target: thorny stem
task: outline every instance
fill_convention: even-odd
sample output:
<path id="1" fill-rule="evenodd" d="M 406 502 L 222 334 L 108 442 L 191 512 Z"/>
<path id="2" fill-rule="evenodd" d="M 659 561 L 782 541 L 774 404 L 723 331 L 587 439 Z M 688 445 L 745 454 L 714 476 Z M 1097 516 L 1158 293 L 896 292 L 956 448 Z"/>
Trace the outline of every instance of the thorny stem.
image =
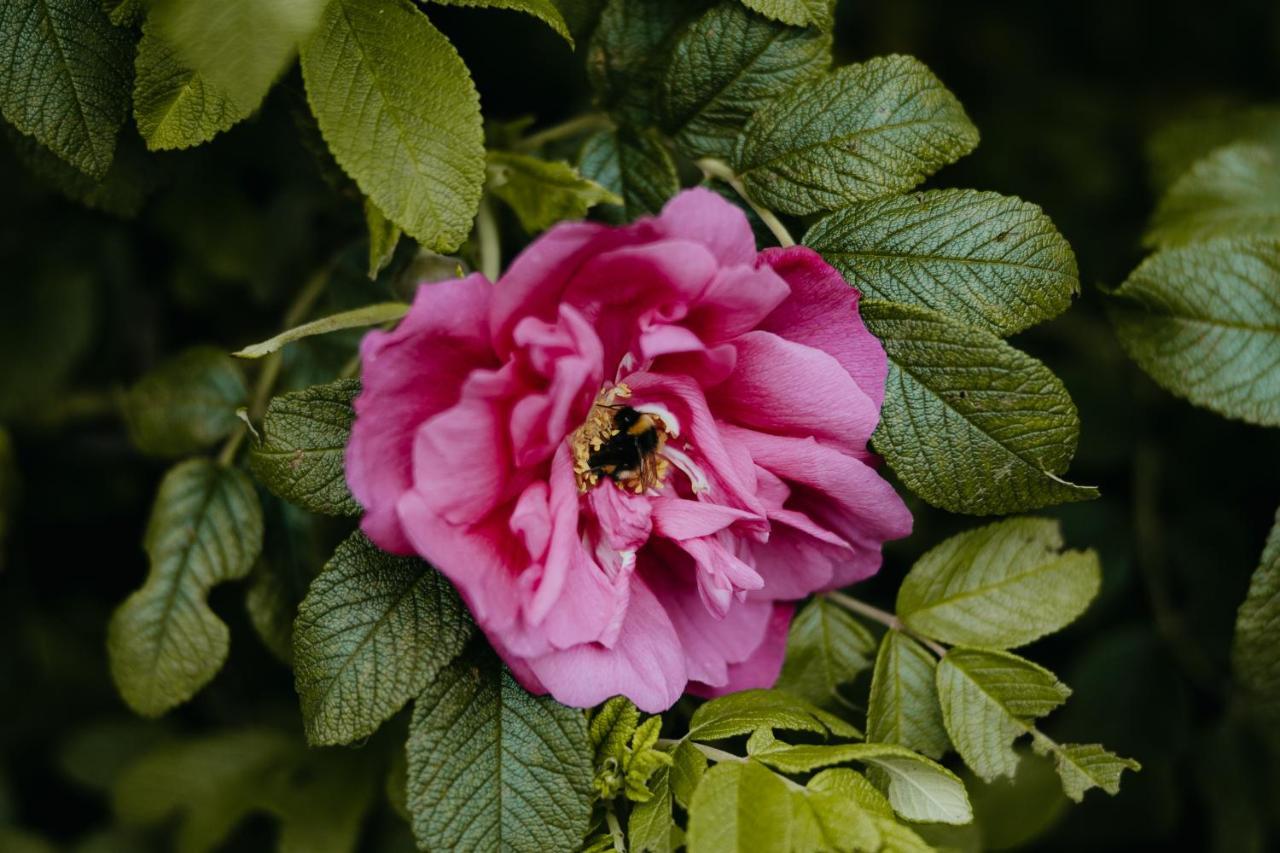
<path id="1" fill-rule="evenodd" d="M 599 113 L 587 113 L 532 134 L 520 140 L 515 147 L 522 151 L 531 151 L 550 143 L 592 131 L 607 129 L 612 126 L 612 122 L 606 115 Z"/>
<path id="2" fill-rule="evenodd" d="M 477 213 L 476 226 L 480 271 L 491 282 L 497 282 L 501 271 L 501 249 L 498 227 L 489 198 L 483 197 Z"/>
<path id="3" fill-rule="evenodd" d="M 909 630 L 896 615 L 880 609 L 840 592 L 833 591 L 825 593 L 825 597 L 839 605 L 853 612 L 881 623 L 891 629 L 908 634 L 926 646 L 940 658 L 946 654 L 946 648 L 940 644 L 928 638 Z"/>
<path id="4" fill-rule="evenodd" d="M 729 166 L 722 161 L 714 158 L 705 158 L 697 161 L 697 165 L 707 177 L 718 179 L 728 184 L 752 209 L 773 234 L 782 247 L 794 246 L 795 242 L 786 227 L 771 210 L 760 205 L 751 198 L 742 182 Z"/>

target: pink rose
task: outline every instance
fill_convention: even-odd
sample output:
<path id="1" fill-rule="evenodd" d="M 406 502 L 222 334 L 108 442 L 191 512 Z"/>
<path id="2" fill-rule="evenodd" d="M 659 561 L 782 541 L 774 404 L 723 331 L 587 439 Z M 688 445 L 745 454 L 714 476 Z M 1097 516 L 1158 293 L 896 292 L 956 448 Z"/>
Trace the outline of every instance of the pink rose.
<path id="1" fill-rule="evenodd" d="M 912 517 L 877 469 L 866 444 L 877 423 L 886 374 L 885 351 L 859 320 L 858 293 L 813 251 L 801 246 L 758 253 L 744 214 L 712 192 L 694 188 L 673 199 L 659 216 L 620 229 L 586 222 L 562 223 L 534 242 L 495 285 L 479 275 L 419 287 L 412 309 L 394 332 L 372 332 L 362 341 L 363 385 L 346 459 L 347 480 L 365 511 L 362 530 L 384 550 L 422 555 L 454 583 L 492 644 L 525 686 L 573 706 L 590 706 L 621 693 L 649 713 L 667 709 L 687 689 L 705 696 L 773 684 L 781 665 L 793 602 L 813 592 L 848 585 L 878 571 L 882 542 L 909 534 Z"/>

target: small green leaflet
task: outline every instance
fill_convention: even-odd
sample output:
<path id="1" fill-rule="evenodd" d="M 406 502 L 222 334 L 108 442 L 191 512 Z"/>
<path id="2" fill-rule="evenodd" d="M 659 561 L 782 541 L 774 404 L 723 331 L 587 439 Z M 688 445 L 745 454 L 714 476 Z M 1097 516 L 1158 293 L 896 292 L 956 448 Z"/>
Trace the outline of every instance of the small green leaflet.
<path id="1" fill-rule="evenodd" d="M 1119 792 L 1121 775 L 1124 770 L 1138 771 L 1142 768 L 1137 761 L 1117 756 L 1097 744 L 1058 744 L 1036 732 L 1033 741 L 1033 748 L 1042 755 L 1052 754 L 1065 792 L 1073 801 L 1080 802 L 1085 792 L 1091 788 L 1098 787 L 1113 796 Z"/>
<path id="2" fill-rule="evenodd" d="M 248 346 L 234 353 L 236 357 L 252 359 L 260 358 L 276 351 L 287 344 L 310 336 L 324 334 L 345 329 L 388 323 L 402 318 L 409 311 L 409 304 L 394 302 L 388 302 L 371 305 L 339 313 L 300 325 L 262 342 Z"/>
<path id="3" fill-rule="evenodd" d="M 131 41 L 127 32 L 112 25 L 97 0 L 8 0 L 0 5 L 0 60 L 7 72 L 0 78 L 0 113 L 16 128 L 35 139 L 81 171 L 99 180 L 105 176 L 114 156 L 117 131 L 128 113 Z"/>
<path id="4" fill-rule="evenodd" d="M 1263 718 L 1271 721 L 1280 720 L 1280 657 L 1276 654 L 1280 645 L 1280 511 L 1278 511 L 1258 567 L 1252 577 L 1247 596 L 1238 612 L 1232 655 L 1232 664 L 1237 679 L 1249 697 L 1255 702 Z"/>
<path id="5" fill-rule="evenodd" d="M 810 25 L 824 29 L 830 29 L 834 22 L 834 8 L 835 0 L 740 0 L 745 6 L 763 15 L 794 26 L 803 26 Z"/>
<path id="6" fill-rule="evenodd" d="M 595 182 L 583 177 L 567 163 L 547 161 L 515 153 L 495 151 L 488 154 L 491 191 L 512 208 L 526 231 L 535 234 L 562 220 L 581 219 L 591 207 L 601 203 L 622 204 L 623 199 Z"/>
<path id="7" fill-rule="evenodd" d="M 363 204 L 369 243 L 368 272 L 370 280 L 376 280 L 378 274 L 391 262 L 402 235 L 402 229 L 383 214 L 372 201 L 366 198 Z"/>
<path id="8" fill-rule="evenodd" d="M 680 184 L 675 165 L 662 143 L 654 134 L 621 129 L 596 133 L 585 142 L 579 158 L 579 170 L 582 175 L 621 199 L 621 206 L 606 205 L 599 208 L 606 218 L 615 223 L 628 222 L 640 216 L 658 213 L 666 202 L 680 190 Z"/>
<path id="9" fill-rule="evenodd" d="M 155 717 L 190 698 L 218 672 L 229 650 L 229 630 L 207 605 L 205 597 L 215 584 L 247 576 L 261 549 L 263 532 L 262 511 L 250 480 L 241 472 L 204 459 L 191 459 L 172 468 L 161 483 L 143 542 L 151 564 L 146 582 L 116 610 L 109 625 L 107 645 L 112 674 L 123 699 L 139 714 Z"/>
<path id="10" fill-rule="evenodd" d="M 994 193 L 965 190 L 937 190 L 859 202 L 837 211 L 816 223 L 805 236 L 803 242 L 819 252 L 868 298 L 918 305 L 938 311 L 1001 336 L 1013 334 L 1063 312 L 1079 289 L 1077 265 L 1070 246 L 1038 206 Z"/>
<path id="11" fill-rule="evenodd" d="M 262 424 L 260 438 L 251 446 L 250 463 L 254 475 L 275 494 L 311 512 L 332 515 L 359 515 L 360 509 L 345 484 L 344 453 L 354 419 L 353 400 L 360 390 L 359 380 L 341 380 L 337 382 L 277 396 L 270 402 Z"/>
<path id="12" fill-rule="evenodd" d="M 1280 138 L 1275 144 L 1241 143 L 1220 148 L 1198 162 L 1168 189 L 1158 205 L 1144 239 L 1146 246 L 1163 248 L 1208 240 L 1217 237 L 1256 237 L 1280 239 Z"/>
<path id="13" fill-rule="evenodd" d="M 889 368 L 881 423 L 872 437 L 876 448 L 908 487 L 930 503 L 953 512 L 976 514 L 1006 513 L 1096 497 L 1098 490 L 1060 480 L 1074 454 L 1080 426 L 1076 409 L 1064 386 L 1044 365 L 989 333 L 928 309 L 868 299 L 860 306 L 865 322 L 887 349 Z"/>
<path id="14" fill-rule="evenodd" d="M 431 683 L 438 673 L 462 651 L 474 627 L 451 584 L 419 559 L 385 554 L 358 532 L 342 543 L 316 579 L 299 607 L 295 624 L 293 653 L 296 681 L 309 743 L 321 745 L 352 743 L 371 734 L 388 718 Z"/>
<path id="15" fill-rule="evenodd" d="M 777 211 L 798 215 L 836 209 L 848 203 L 909 190 L 937 170 L 974 150 L 979 135 L 956 99 L 924 65 L 912 57 L 890 56 L 843 67 L 828 75 L 801 84 L 756 112 L 740 136 L 734 159 L 735 169 L 756 201 Z"/>
<path id="16" fill-rule="evenodd" d="M 800 791 L 791 791 L 793 809 L 791 831 L 791 850 L 796 851 L 833 850 L 880 850 L 883 842 L 875 817 L 862 809 L 856 801 L 840 790 L 826 790 L 811 785 Z"/>
<path id="17" fill-rule="evenodd" d="M 1146 259 L 1113 294 L 1110 316 L 1125 350 L 1153 379 L 1169 391 L 1223 415 L 1262 425 L 1280 426 L 1280 295 L 1280 239 L 1222 239 L 1161 251 Z"/>
<path id="18" fill-rule="evenodd" d="M 576 849 L 587 831 L 591 811 L 592 755 L 584 713 L 560 705 L 550 698 L 527 695 L 489 651 L 467 653 L 444 670 L 416 701 L 408 741 L 408 801 L 414 833 L 421 847 L 434 850 L 509 850 L 518 853 Z"/>
<path id="19" fill-rule="evenodd" d="M 122 409 L 132 442 L 142 451 L 151 455 L 174 457 L 194 453 L 225 437 L 239 425 L 235 410 L 246 402 L 248 392 L 239 366 L 223 352 L 211 347 L 198 347 L 184 351 L 144 376 L 125 394 Z"/>
<path id="20" fill-rule="evenodd" d="M 716 740 L 750 733 L 762 728 L 772 728 L 811 732 L 824 735 L 828 733 L 841 738 L 861 737 L 856 728 L 807 701 L 777 690 L 745 690 L 712 700 L 697 708 L 690 722 L 688 737 L 695 740 Z"/>
<path id="21" fill-rule="evenodd" d="M 790 793 L 783 780 L 754 762 L 743 763 L 729 762 L 718 764 L 709 770 L 696 790 L 690 808 L 687 840 L 689 853 L 791 853 L 790 834 L 793 808 Z"/>
<path id="22" fill-rule="evenodd" d="M 670 772 L 670 782 L 675 801 L 683 808 L 688 809 L 694 792 L 708 768 L 708 758 L 688 740 L 681 740 L 672 752 L 673 762 Z"/>
<path id="23" fill-rule="evenodd" d="M 468 235 L 480 198 L 485 174 L 483 136 L 478 97 L 468 72 L 452 45 L 409 0 L 331 0 L 314 35 L 304 45 L 301 56 L 303 75 L 312 109 L 323 135 L 336 160 L 384 214 L 429 249 L 449 253 Z"/>
<path id="24" fill-rule="evenodd" d="M 884 633 L 875 662 L 867 714 L 867 737 L 870 742 L 897 744 L 939 760 L 951 747 L 943 723 L 935 686 L 936 659 L 924 647 L 900 631 L 891 630 Z"/>
<path id="25" fill-rule="evenodd" d="M 627 840 L 633 853 L 672 853 L 677 847 L 675 839 L 679 830 L 672 816 L 672 794 L 668 767 L 661 767 L 652 779 L 652 796 L 645 801 L 637 804 L 632 808 L 627 824 Z"/>
<path id="26" fill-rule="evenodd" d="M 746 11 L 736 0 L 724 0 L 690 25 L 675 41 L 660 89 L 659 110 L 662 126 L 690 158 L 713 157 L 728 160 L 732 155 L 739 132 L 754 112 L 798 83 L 818 76 L 829 68 L 831 60 L 831 37 L 809 29 L 785 26 Z"/>
<path id="27" fill-rule="evenodd" d="M 844 609 L 822 597 L 817 597 L 804 607 L 793 620 L 789 632 L 786 656 L 775 688 L 833 710 L 848 704 L 838 692 L 839 686 L 852 680 L 869 665 L 874 642 L 867 630 Z"/>
<path id="28" fill-rule="evenodd" d="M 1091 551 L 1064 551 L 1059 522 L 1050 519 L 1020 518 L 1007 520 L 951 537 L 919 558 L 899 588 L 896 611 L 907 627 L 921 634 L 951 644 L 998 648 L 1017 648 L 1064 627 L 1079 617 L 1097 594 L 1102 579 L 1097 555 Z"/>
<path id="29" fill-rule="evenodd" d="M 560 10 L 552 0 L 431 0 L 442 5 L 502 9 L 522 12 L 535 17 L 544 22 L 573 46 L 574 39 Z"/>

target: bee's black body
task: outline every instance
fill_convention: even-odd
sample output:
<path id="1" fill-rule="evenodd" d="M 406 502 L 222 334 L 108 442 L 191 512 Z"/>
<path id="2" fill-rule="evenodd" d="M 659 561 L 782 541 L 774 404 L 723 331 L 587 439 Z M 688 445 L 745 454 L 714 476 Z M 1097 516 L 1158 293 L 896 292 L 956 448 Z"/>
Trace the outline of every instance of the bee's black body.
<path id="1" fill-rule="evenodd" d="M 588 457 L 588 464 L 592 470 L 610 477 L 616 481 L 633 478 L 641 472 L 649 455 L 659 448 L 660 434 L 653 417 L 628 406 L 618 407 L 614 417 L 614 426 L 618 431 Z"/>

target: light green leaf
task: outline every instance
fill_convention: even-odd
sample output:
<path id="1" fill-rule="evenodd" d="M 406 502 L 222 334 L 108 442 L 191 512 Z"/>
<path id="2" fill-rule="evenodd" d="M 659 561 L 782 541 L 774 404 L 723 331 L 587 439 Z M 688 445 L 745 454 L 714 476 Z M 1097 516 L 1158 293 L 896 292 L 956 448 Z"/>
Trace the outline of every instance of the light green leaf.
<path id="1" fill-rule="evenodd" d="M 250 450 L 250 466 L 256 477 L 276 495 L 308 511 L 328 515 L 358 515 L 360 511 L 345 482 L 344 453 L 354 419 L 353 402 L 361 387 L 358 380 L 340 380 L 336 382 L 277 396 L 271 400 L 263 421 L 259 437 Z"/>
<path id="2" fill-rule="evenodd" d="M 8 0 L 0 5 L 0 62 L 7 71 L 0 78 L 0 114 L 21 132 L 31 136 L 79 170 L 99 180 L 105 176 L 113 158 L 117 133 L 128 112 L 131 43 L 128 34 L 112 25 L 97 0 Z"/>
<path id="3" fill-rule="evenodd" d="M 810 25 L 824 29 L 830 29 L 834 22 L 834 0 L 741 0 L 745 6 L 763 15 L 794 26 L 805 26 Z"/>
<path id="4" fill-rule="evenodd" d="M 619 765 L 624 761 L 626 749 L 639 724 L 640 712 L 630 700 L 623 696 L 615 696 L 598 708 L 590 717 L 588 730 L 590 743 L 594 753 L 594 764 L 598 767 L 611 758 Z"/>
<path id="5" fill-rule="evenodd" d="M 1232 654 L 1232 663 L 1236 679 L 1249 697 L 1257 704 L 1265 720 L 1280 720 L 1280 650 L 1280 512 L 1277 512 L 1276 520 L 1263 551 L 1260 564 L 1253 574 L 1247 595 L 1238 612 Z"/>
<path id="6" fill-rule="evenodd" d="M 246 402 L 248 393 L 239 366 L 223 352 L 211 347 L 196 347 L 179 354 L 144 376 L 125 395 L 122 411 L 133 443 L 146 454 L 174 457 L 195 453 L 225 437 L 239 425 L 235 410 Z"/>
<path id="7" fill-rule="evenodd" d="M 323 135 L 336 160 L 384 214 L 430 250 L 450 252 L 468 235 L 480 200 L 484 176 L 483 132 L 478 97 L 468 72 L 451 43 L 407 0 L 330 0 L 318 28 L 302 49 L 302 71 L 311 106 Z"/>
<path id="8" fill-rule="evenodd" d="M 675 42 L 660 90 L 659 110 L 662 126 L 690 158 L 707 157 L 731 159 L 739 132 L 753 113 L 797 84 L 812 79 L 828 69 L 831 59 L 831 37 L 811 30 L 777 24 L 748 12 L 734 0 L 727 0 L 715 6 L 684 30 Z"/>
<path id="9" fill-rule="evenodd" d="M 1124 770 L 1139 771 L 1142 765 L 1132 759 L 1122 758 L 1108 751 L 1098 744 L 1057 744 L 1037 732 L 1033 744 L 1037 752 L 1043 755 L 1052 754 L 1066 794 L 1074 801 L 1080 802 L 1087 790 L 1097 787 L 1114 796 L 1119 792 L 1121 774 Z"/>
<path id="10" fill-rule="evenodd" d="M 759 110 L 746 125 L 735 153 L 735 168 L 754 200 L 777 211 L 799 215 L 836 209 L 848 203 L 909 190 L 941 167 L 971 152 L 978 142 L 978 133 L 955 98 L 922 63 L 908 56 L 879 57 L 801 84 Z"/>
<path id="11" fill-rule="evenodd" d="M 791 847 L 793 851 L 852 851 L 881 850 L 882 838 L 875 817 L 860 807 L 856 800 L 837 788 L 833 790 L 821 783 L 817 788 L 811 784 L 802 791 L 793 791 L 793 818 Z"/>
<path id="12" fill-rule="evenodd" d="M 894 812 L 888 799 L 865 776 L 849 768 L 831 768 L 819 772 L 812 777 L 806 787 L 811 790 L 836 793 L 854 802 L 858 807 L 876 817 L 893 818 Z"/>
<path id="13" fill-rule="evenodd" d="M 1205 243 L 1160 251 L 1146 259 L 1115 292 L 1110 317 L 1127 352 L 1153 379 L 1169 391 L 1223 415 L 1262 425 L 1280 425 L 1280 295 L 1280 240 L 1222 239 Z"/>
<path id="14" fill-rule="evenodd" d="M 390 263 L 402 235 L 402 229 L 383 214 L 372 201 L 366 198 L 363 205 L 369 242 L 368 274 L 371 280 L 375 280 L 380 272 Z"/>
<path id="15" fill-rule="evenodd" d="M 397 557 L 381 551 L 358 532 L 342 543 L 316 579 L 300 606 L 295 625 L 293 655 L 296 680 L 308 741 L 321 745 L 350 743 L 368 736 L 429 684 L 462 650 L 474 628 L 453 587 L 440 574 L 416 558 Z"/>
<path id="16" fill-rule="evenodd" d="M 1074 453 L 1080 426 L 1076 409 L 1061 382 L 1045 366 L 991 334 L 928 309 L 866 299 L 860 308 L 869 328 L 883 343 L 890 362 L 881 422 L 873 437 L 875 447 L 909 488 L 930 503 L 953 512 L 994 515 L 1096 497 L 1097 490 L 1060 480 Z"/>
<path id="17" fill-rule="evenodd" d="M 1005 337 L 1063 312 L 1080 288 L 1074 252 L 1039 207 L 1015 198 L 969 190 L 937 190 L 872 200 L 844 207 L 818 222 L 804 237 L 804 242 L 819 252 L 867 297 L 924 306 Z"/>
<path id="18" fill-rule="evenodd" d="M 1033 721 L 1044 716 L 1062 704 L 1071 691 L 1046 669 L 1011 653 L 954 647 L 942 659 L 937 668 L 937 688 L 947 731 L 961 756 L 979 777 L 989 782 L 1000 776 L 1013 777 L 1020 757 L 1011 745 L 1017 738 L 1034 730 Z"/>
<path id="19" fill-rule="evenodd" d="M 488 159 L 492 192 L 513 208 L 526 232 L 535 234 L 562 220 L 581 219 L 591 207 L 601 203 L 622 204 L 623 199 L 593 181 L 583 177 L 567 163 L 546 161 L 524 155 L 505 152 L 489 152 Z"/>
<path id="20" fill-rule="evenodd" d="M 152 22 L 144 26 L 135 61 L 134 99 L 133 112 L 139 132 L 150 150 L 183 149 L 206 142 L 250 115 L 254 107 L 242 109 L 222 91 L 184 63 Z"/>
<path id="21" fill-rule="evenodd" d="M 146 582 L 115 611 L 108 628 L 108 651 L 112 674 L 120 693 L 132 709 L 145 716 L 157 716 L 192 697 L 219 671 L 229 650 L 229 630 L 208 606 L 206 596 L 215 584 L 246 577 L 260 552 L 263 532 L 261 507 L 250 480 L 241 472 L 204 459 L 192 459 L 173 467 L 161 483 L 143 542 L 151 564 Z"/>
<path id="22" fill-rule="evenodd" d="M 488 653 L 462 657 L 446 668 L 416 701 L 408 743 L 408 791 L 414 834 L 425 849 L 538 851 L 575 849 L 587 832 L 591 808 L 592 755 L 585 717 L 580 711 L 561 706 L 548 697 L 530 697 Z"/>
<path id="23" fill-rule="evenodd" d="M 669 774 L 672 792 L 677 803 L 687 810 L 690 805 L 694 793 L 708 767 L 708 758 L 688 740 L 681 740 L 672 752 L 673 764 Z"/>
<path id="24" fill-rule="evenodd" d="M 789 853 L 793 806 L 790 793 L 782 780 L 755 762 L 725 762 L 717 765 L 709 770 L 695 792 L 690 808 L 687 840 L 689 853 Z"/>
<path id="25" fill-rule="evenodd" d="M 870 691 L 867 719 L 868 741 L 901 745 L 937 760 L 951 747 L 943 723 L 935 686 L 936 659 L 916 641 L 896 630 L 889 630 L 883 637 L 876 659 Z"/>
<path id="26" fill-rule="evenodd" d="M 567 22 L 560 10 L 552 0 L 432 0 L 436 3 L 453 6 L 491 8 L 517 11 L 534 16 L 545 23 L 566 40 L 571 47 L 575 44 Z"/>
<path id="27" fill-rule="evenodd" d="M 879 853 L 934 853 L 935 849 L 928 844 L 912 829 L 894 820 L 886 818 L 876 818 L 875 821 L 882 838 L 883 846 Z"/>
<path id="28" fill-rule="evenodd" d="M 690 722 L 688 737 L 695 740 L 716 740 L 750 733 L 760 728 L 806 731 L 822 734 L 829 732 L 837 737 L 854 738 L 861 736 L 857 729 L 801 698 L 776 690 L 745 690 L 714 699 L 700 706 L 694 713 Z"/>
<path id="29" fill-rule="evenodd" d="M 579 170 L 581 174 L 622 199 L 622 207 L 602 206 L 601 210 L 611 222 L 628 222 L 640 216 L 659 213 L 666 201 L 679 192 L 680 182 L 674 163 L 660 140 L 650 133 L 630 131 L 624 128 L 613 131 L 603 131 L 593 135 L 585 142 L 579 158 Z"/>
<path id="30" fill-rule="evenodd" d="M 1280 239 L 1280 138 L 1272 146 L 1246 142 L 1220 148 L 1199 161 L 1169 188 L 1160 201 L 1144 239 L 1144 245 L 1161 248 L 1199 242 L 1219 237 L 1256 237 Z"/>
<path id="31" fill-rule="evenodd" d="M 370 305 L 336 314 L 300 325 L 262 342 L 248 346 L 232 354 L 237 357 L 254 359 L 262 357 L 278 350 L 285 345 L 303 338 L 351 328 L 355 328 L 392 322 L 401 318 L 408 312 L 410 306 L 404 303 L 389 302 Z"/>
<path id="32" fill-rule="evenodd" d="M 1097 556 L 1093 551 L 1061 551 L 1064 545 L 1058 520 L 1019 517 L 953 536 L 922 556 L 900 585 L 896 607 L 897 614 L 910 629 L 947 643 L 995 648 L 1020 647 L 1068 625 L 1081 615 L 1098 592 L 1102 578 Z"/>
<path id="33" fill-rule="evenodd" d="M 852 680 L 870 665 L 870 655 L 875 646 L 874 640 L 866 629 L 844 609 L 820 596 L 808 603 L 793 620 L 789 631 L 786 656 L 775 688 L 798 696 L 816 704 L 834 709 L 846 703 L 838 692 L 838 687 Z"/>
<path id="34" fill-rule="evenodd" d="M 670 768 L 664 767 L 658 770 L 651 782 L 652 797 L 635 805 L 632 809 L 627 824 L 627 839 L 632 853 L 672 853 L 675 849 L 672 836 L 678 830 L 672 815 L 672 794 L 669 775 Z"/>

